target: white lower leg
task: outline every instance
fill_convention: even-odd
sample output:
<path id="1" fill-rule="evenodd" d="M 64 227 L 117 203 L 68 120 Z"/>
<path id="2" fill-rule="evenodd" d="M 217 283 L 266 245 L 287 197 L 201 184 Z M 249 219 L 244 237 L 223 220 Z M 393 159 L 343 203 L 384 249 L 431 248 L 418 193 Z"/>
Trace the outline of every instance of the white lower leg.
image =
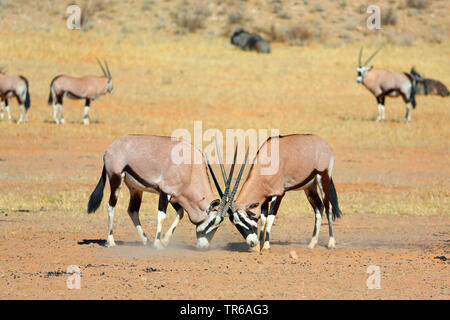
<path id="1" fill-rule="evenodd" d="M 165 219 L 166 215 L 167 214 L 161 211 L 158 211 L 157 222 L 157 229 L 156 236 L 154 242 L 154 246 L 158 249 L 163 249 L 164 247 L 164 246 L 160 239 L 162 230 L 162 225 Z"/>
<path id="2" fill-rule="evenodd" d="M 0 111 L 1 109 L 0 114 L 0 119 L 3 119 L 4 117 L 4 102 L 2 102 L 4 101 L 0 102 Z"/>
<path id="3" fill-rule="evenodd" d="M 263 235 L 265 228 L 267 220 L 267 217 L 263 214 L 261 214 L 261 222 L 260 235 L 260 239 L 258 240 L 263 241 L 263 239 L 264 235 Z"/>
<path id="4" fill-rule="evenodd" d="M 333 234 L 332 225 L 333 217 L 331 211 L 330 212 L 328 215 L 329 233 L 329 239 L 328 248 L 330 249 L 335 248 L 335 240 Z"/>
<path id="5" fill-rule="evenodd" d="M 377 121 L 383 120 L 384 118 L 384 106 L 382 104 L 378 104 L 378 112 Z"/>
<path id="6" fill-rule="evenodd" d="M 56 104 L 53 104 L 53 118 L 55 123 L 58 124 L 59 124 L 59 120 L 57 116 L 58 108 Z"/>
<path id="7" fill-rule="evenodd" d="M 18 124 L 22 123 L 23 120 L 24 106 L 22 103 L 19 108 L 20 108 L 20 114 L 19 119 L 17 123 Z"/>
<path id="8" fill-rule="evenodd" d="M 113 233 L 113 225 L 114 211 L 114 207 L 110 206 L 108 202 L 108 231 L 107 246 L 109 247 L 113 247 L 116 245 L 114 240 Z"/>
<path id="9" fill-rule="evenodd" d="M 410 122 L 411 120 L 411 103 L 407 103 L 406 107 L 406 111 L 405 120 L 406 122 Z"/>
<path id="10" fill-rule="evenodd" d="M 11 116 L 10 109 L 9 105 L 7 105 L 6 104 L 5 109 L 7 113 L 8 120 L 11 120 Z"/>
<path id="11" fill-rule="evenodd" d="M 318 209 L 316 207 L 315 212 L 315 224 L 314 233 L 309 245 L 309 248 L 313 249 L 318 242 L 318 239 L 320 231 L 321 222 L 322 218 L 320 213 Z"/>
<path id="12" fill-rule="evenodd" d="M 148 239 L 145 234 L 142 227 L 140 226 L 142 225 L 137 225 L 136 228 L 139 235 L 144 245 L 147 245 L 148 241 Z"/>
<path id="13" fill-rule="evenodd" d="M 59 115 L 59 119 L 61 124 L 64 124 L 65 122 L 63 117 L 62 104 L 58 104 L 57 107 L 58 105 Z"/>
<path id="14" fill-rule="evenodd" d="M 146 245 L 148 241 L 148 239 L 146 236 L 140 223 L 139 216 L 138 212 L 129 213 L 129 214 L 135 226 L 139 236 L 144 245 Z"/>
<path id="15" fill-rule="evenodd" d="M 173 234 L 178 224 L 182 218 L 183 216 L 183 209 L 180 209 L 178 212 L 176 217 L 174 221 L 162 240 L 163 244 L 166 246 L 168 245 Z M 181 210 L 181 214 L 180 212 Z"/>
<path id="16" fill-rule="evenodd" d="M 85 106 L 84 111 L 83 123 L 84 125 L 88 125 L 90 124 L 89 117 L 89 108 L 90 108 L 89 106 Z"/>
<path id="17" fill-rule="evenodd" d="M 267 235 L 270 235 L 271 230 L 273 224 L 275 219 L 275 215 L 268 215 L 266 225 L 266 234 L 267 232 L 266 238 L 263 245 L 263 249 L 269 249 L 270 247 L 270 236 L 268 238 Z"/>

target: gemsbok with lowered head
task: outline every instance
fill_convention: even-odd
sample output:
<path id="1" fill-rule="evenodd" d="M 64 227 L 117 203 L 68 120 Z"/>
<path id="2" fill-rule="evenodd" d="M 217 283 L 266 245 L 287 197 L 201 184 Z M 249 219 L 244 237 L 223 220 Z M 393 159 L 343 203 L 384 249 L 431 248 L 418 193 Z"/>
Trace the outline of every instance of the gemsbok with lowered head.
<path id="1" fill-rule="evenodd" d="M 128 212 L 144 245 L 149 241 L 140 224 L 139 213 L 143 192 L 150 192 L 159 194 L 159 199 L 156 236 L 153 244 L 157 249 L 161 249 L 168 245 L 170 239 L 178 223 L 182 218 L 185 209 L 190 220 L 196 227 L 197 245 L 198 249 L 206 249 L 217 229 L 221 224 L 231 203 L 228 199 L 235 193 L 240 181 L 245 164 L 242 165 L 233 189 L 230 188 L 236 159 L 237 147 L 227 181 L 225 192 L 219 191 L 220 199 L 215 199 L 211 187 L 206 164 L 201 152 L 191 144 L 185 141 L 169 137 L 150 135 L 128 135 L 114 141 L 107 149 L 103 157 L 104 163 L 102 174 L 99 182 L 89 199 L 88 208 L 88 213 L 95 212 L 100 205 L 107 177 L 110 184 L 110 195 L 108 205 L 108 230 L 107 246 L 115 246 L 113 234 L 113 223 L 114 211 L 121 186 L 125 183 L 130 192 Z M 177 212 L 177 217 L 162 240 L 161 238 L 162 224 L 165 218 L 168 204 L 170 202 Z M 173 157 L 181 152 L 186 155 L 183 162 Z"/>
<path id="2" fill-rule="evenodd" d="M 416 108 L 415 93 L 415 81 L 413 77 L 407 73 L 393 73 L 389 71 L 381 69 L 373 69 L 373 66 L 366 66 L 380 50 L 381 48 L 377 50 L 368 58 L 363 65 L 361 61 L 363 49 L 362 46 L 359 53 L 357 72 L 357 83 L 362 83 L 375 97 L 378 104 L 378 115 L 376 121 L 385 120 L 385 96 L 396 97 L 401 95 L 406 105 L 406 110 L 405 121 L 410 123 L 411 117 L 411 108 Z"/>
<path id="3" fill-rule="evenodd" d="M 4 108 L 6 109 L 8 120 L 11 121 L 11 116 L 10 109 L 8 101 L 8 97 L 12 96 L 16 98 L 18 103 L 20 107 L 20 115 L 17 124 L 28 121 L 28 110 L 30 107 L 30 103 L 29 85 L 28 81 L 24 76 L 18 75 L 6 75 L 6 67 L 0 67 L 0 103 L 1 111 L 0 116 L 2 120 L 4 117 Z"/>
<path id="4" fill-rule="evenodd" d="M 342 214 L 339 208 L 336 190 L 331 176 L 334 162 L 334 153 L 327 143 L 317 136 L 308 134 L 293 134 L 293 135 L 270 137 L 259 149 L 253 161 L 248 175 L 236 199 L 232 195 L 231 202 L 230 219 L 244 238 L 250 247 L 254 247 L 260 243 L 260 250 L 270 248 L 269 238 L 271 229 L 282 199 L 287 191 L 296 190 L 304 190 L 308 200 L 315 211 L 315 222 L 313 234 L 309 247 L 314 248 L 318 241 L 323 211 L 324 207 L 327 215 L 329 227 L 329 239 L 328 248 L 335 248 L 335 239 L 333 233 L 332 222 L 335 218 L 339 218 Z M 259 240 L 257 236 L 258 221 L 261 217 L 262 223 Z M 273 160 L 278 164 L 272 172 L 266 170 L 273 165 Z M 318 186 L 322 195 L 323 203 L 317 192 Z M 216 179 L 211 167 L 209 167 L 214 180 Z M 224 177 L 224 170 L 222 165 L 222 174 Z M 332 206 L 330 211 L 330 201 Z"/>
<path id="5" fill-rule="evenodd" d="M 107 62 L 104 61 L 105 66 L 103 67 L 100 61 L 97 59 L 99 65 L 102 70 L 104 77 L 92 76 L 86 76 L 79 78 L 63 75 L 56 76 L 51 82 L 48 103 L 49 105 L 53 105 L 53 117 L 56 124 L 64 123 L 62 107 L 64 95 L 72 99 L 85 99 L 85 106 L 84 111 L 83 124 L 89 125 L 89 113 L 91 101 L 96 99 L 100 96 L 105 94 L 114 92 L 112 77 Z M 56 100 L 53 104 L 53 92 L 55 95 Z"/>

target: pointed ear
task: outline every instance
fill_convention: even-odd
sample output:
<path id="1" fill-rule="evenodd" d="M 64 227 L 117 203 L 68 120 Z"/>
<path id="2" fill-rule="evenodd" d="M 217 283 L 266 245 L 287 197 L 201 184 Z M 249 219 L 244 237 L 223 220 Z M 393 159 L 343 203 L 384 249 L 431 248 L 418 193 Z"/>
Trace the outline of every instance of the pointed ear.
<path id="1" fill-rule="evenodd" d="M 370 71 L 373 67 L 374 66 L 370 66 L 367 71 Z"/>
<path id="2" fill-rule="evenodd" d="M 220 199 L 216 199 L 212 201 L 206 210 L 206 213 L 209 214 L 215 207 L 219 206 L 220 202 Z"/>

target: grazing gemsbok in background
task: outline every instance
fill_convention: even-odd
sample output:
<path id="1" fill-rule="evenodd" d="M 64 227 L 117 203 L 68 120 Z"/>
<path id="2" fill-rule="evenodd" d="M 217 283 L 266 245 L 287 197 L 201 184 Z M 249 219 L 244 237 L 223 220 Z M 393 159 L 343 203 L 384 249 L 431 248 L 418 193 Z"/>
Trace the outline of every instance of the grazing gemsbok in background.
<path id="1" fill-rule="evenodd" d="M 25 77 L 16 75 L 5 75 L 6 67 L 0 67 L 0 103 L 1 111 L 0 116 L 2 120 L 4 117 L 3 110 L 6 109 L 8 120 L 11 120 L 11 115 L 8 100 L 8 96 L 15 96 L 17 100 L 20 107 L 20 115 L 17 124 L 28 121 L 28 110 L 30 106 L 30 101 L 29 86 L 28 81 Z M 25 114 L 25 120 L 24 117 L 24 112 Z"/>
<path id="2" fill-rule="evenodd" d="M 341 217 L 342 213 L 339 208 L 337 195 L 333 181 L 331 177 L 334 160 L 333 152 L 326 142 L 317 136 L 308 134 L 294 134 L 294 135 L 271 137 L 260 147 L 253 162 L 246 180 L 243 185 L 237 198 L 232 200 L 230 219 L 245 239 L 250 247 L 256 246 L 258 242 L 257 231 L 257 221 L 261 216 L 262 224 L 259 240 L 261 245 L 260 249 L 269 249 L 270 231 L 282 199 L 287 191 L 294 190 L 304 190 L 309 201 L 315 212 L 315 224 L 312 239 L 308 247 L 312 248 L 317 244 L 323 211 L 325 207 L 329 226 L 329 239 L 328 248 L 335 248 L 335 242 L 332 226 L 332 220 Z M 278 161 L 278 170 L 272 174 L 263 173 L 272 164 L 266 160 L 268 155 L 272 161 Z M 317 186 L 319 187 L 323 200 L 322 202 L 317 192 Z M 211 175 L 216 182 L 214 174 L 210 166 Z M 332 206 L 331 212 L 329 206 L 330 201 Z M 224 175 L 223 165 L 222 174 Z"/>
<path id="3" fill-rule="evenodd" d="M 130 192 L 130 198 L 128 212 L 144 245 L 149 242 L 140 224 L 139 213 L 143 192 L 151 192 L 160 194 L 158 209 L 156 237 L 154 243 L 155 248 L 161 249 L 167 245 L 178 223 L 183 218 L 183 208 L 187 213 L 190 220 L 196 227 L 197 247 L 201 249 L 207 248 L 215 232 L 222 222 L 231 203 L 228 199 L 231 191 L 235 193 L 240 181 L 245 163 L 241 168 L 233 190 L 229 190 L 236 160 L 237 147 L 235 152 L 234 159 L 227 181 L 225 192 L 219 191 L 221 199 L 215 199 L 211 187 L 205 161 L 200 151 L 188 142 L 168 137 L 149 135 L 128 135 L 114 141 L 107 149 L 104 155 L 104 165 L 100 180 L 90 197 L 88 205 L 88 214 L 96 211 L 100 205 L 107 175 L 110 183 L 110 196 L 108 204 L 108 233 L 107 246 L 114 246 L 113 229 L 113 218 L 120 188 L 124 181 Z M 161 239 L 162 224 L 166 216 L 167 208 L 169 201 L 177 212 L 177 217 L 163 239 Z M 190 154 L 186 161 L 173 161 L 171 156 L 181 150 L 186 154 Z"/>
<path id="4" fill-rule="evenodd" d="M 426 95 L 430 94 L 431 95 L 438 95 L 444 97 L 450 96 L 450 93 L 447 87 L 441 82 L 437 80 L 427 78 L 423 78 L 413 67 L 409 73 L 415 78 L 416 82 L 416 93 Z"/>
<path id="5" fill-rule="evenodd" d="M 101 62 L 97 59 L 103 73 L 104 77 L 92 76 L 86 76 L 78 78 L 62 75 L 56 76 L 51 82 L 48 103 L 49 105 L 53 105 L 53 117 L 56 124 L 64 123 L 62 108 L 63 98 L 66 96 L 72 99 L 85 99 L 85 104 L 83 122 L 85 125 L 89 125 L 89 110 L 91 101 L 108 92 L 112 94 L 114 91 L 112 77 L 107 62 L 104 60 L 105 68 L 102 66 Z M 53 91 L 57 101 L 53 104 Z M 59 110 L 59 119 L 57 114 Z"/>
<path id="6" fill-rule="evenodd" d="M 407 73 L 393 73 L 389 71 L 381 69 L 373 69 L 373 67 L 367 65 L 379 51 L 381 48 L 375 51 L 367 60 L 363 65 L 361 62 L 363 48 L 361 46 L 359 57 L 357 71 L 357 83 L 362 83 L 376 98 L 378 105 L 378 115 L 376 121 L 385 120 L 385 96 L 398 97 L 400 94 L 406 104 L 406 110 L 405 121 L 408 122 L 411 120 L 411 102 L 414 109 L 416 107 L 415 94 L 415 81 L 413 77 Z"/>

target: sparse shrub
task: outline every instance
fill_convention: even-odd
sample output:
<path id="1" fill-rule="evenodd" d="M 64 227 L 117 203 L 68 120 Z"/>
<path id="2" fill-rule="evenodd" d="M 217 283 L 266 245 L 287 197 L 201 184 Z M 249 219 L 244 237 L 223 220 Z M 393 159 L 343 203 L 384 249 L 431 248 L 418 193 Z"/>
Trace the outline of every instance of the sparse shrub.
<path id="1" fill-rule="evenodd" d="M 311 12 L 321 12 L 325 11 L 325 10 L 319 2 L 316 2 L 313 7 L 312 9 L 311 7 Z"/>
<path id="2" fill-rule="evenodd" d="M 410 8 L 420 9 L 424 9 L 428 7 L 430 5 L 430 1 L 428 0 L 406 0 L 406 6 Z"/>
<path id="3" fill-rule="evenodd" d="M 280 19 L 284 19 L 287 20 L 291 19 L 291 15 L 286 11 L 279 13 L 278 16 Z"/>
<path id="4" fill-rule="evenodd" d="M 204 28 L 204 22 L 211 14 L 206 5 L 196 4 L 198 5 L 191 5 L 187 2 L 183 2 L 183 4 L 179 7 L 176 12 L 171 12 L 172 19 L 179 29 L 177 32 L 185 33 L 186 31 L 191 33 L 195 32 L 199 29 Z"/>
<path id="5" fill-rule="evenodd" d="M 285 42 L 286 40 L 286 36 L 285 32 L 278 27 L 274 24 L 272 24 L 269 29 L 269 30 L 264 33 L 266 33 L 268 37 L 270 42 Z"/>
<path id="6" fill-rule="evenodd" d="M 384 25 L 395 25 L 397 21 L 397 19 L 395 11 L 392 7 L 387 8 L 389 9 L 382 9 L 381 12 L 381 24 Z"/>
<path id="7" fill-rule="evenodd" d="M 228 22 L 230 25 L 237 24 L 241 24 L 244 19 L 242 12 L 239 10 L 234 10 L 228 14 Z"/>
<path id="8" fill-rule="evenodd" d="M 150 11 L 152 9 L 152 5 L 153 5 L 155 0 L 145 0 L 143 5 L 142 8 L 143 11 Z"/>
<path id="9" fill-rule="evenodd" d="M 304 45 L 309 41 L 312 36 L 311 32 L 309 30 L 306 26 L 298 24 L 287 29 L 286 32 L 287 39 L 291 45 Z"/>

